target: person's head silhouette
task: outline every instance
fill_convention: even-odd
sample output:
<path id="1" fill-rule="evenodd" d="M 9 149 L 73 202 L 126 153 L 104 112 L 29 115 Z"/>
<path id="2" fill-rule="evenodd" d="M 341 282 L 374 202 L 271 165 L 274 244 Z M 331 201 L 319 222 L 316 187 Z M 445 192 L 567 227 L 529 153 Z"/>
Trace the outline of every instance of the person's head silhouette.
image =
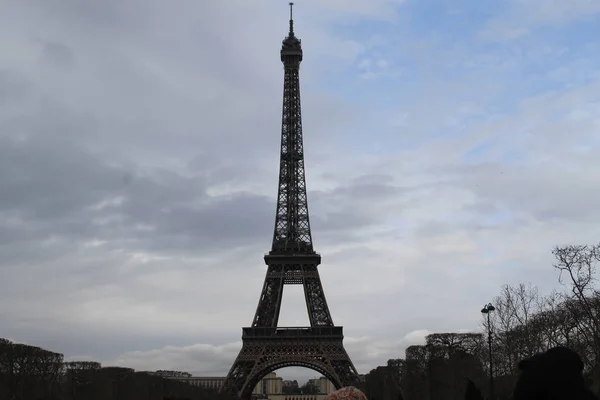
<path id="1" fill-rule="evenodd" d="M 542 353 L 537 354 L 528 359 L 522 360 L 519 364 L 520 375 L 514 390 L 513 400 L 590 400 L 596 397 L 587 389 L 583 375 L 583 362 L 577 353 L 568 348 L 559 346 Z"/>

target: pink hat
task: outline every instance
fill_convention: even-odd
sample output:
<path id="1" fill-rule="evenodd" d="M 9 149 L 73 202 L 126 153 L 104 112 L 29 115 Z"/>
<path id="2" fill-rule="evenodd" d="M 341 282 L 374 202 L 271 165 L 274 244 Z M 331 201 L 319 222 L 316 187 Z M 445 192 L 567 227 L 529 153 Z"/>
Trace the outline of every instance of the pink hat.
<path id="1" fill-rule="evenodd" d="M 334 392 L 333 392 L 326 396 L 325 400 L 367 400 L 366 395 L 361 391 L 355 387 L 351 386 L 347 386 L 340 389 Z"/>

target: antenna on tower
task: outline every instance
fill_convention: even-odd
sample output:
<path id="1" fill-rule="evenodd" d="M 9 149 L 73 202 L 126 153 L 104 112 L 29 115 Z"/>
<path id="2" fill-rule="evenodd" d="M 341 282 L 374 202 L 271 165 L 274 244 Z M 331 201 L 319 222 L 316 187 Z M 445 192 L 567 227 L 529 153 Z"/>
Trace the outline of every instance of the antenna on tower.
<path id="1" fill-rule="evenodd" d="M 292 2 L 289 3 L 290 8 L 290 12 L 289 29 L 289 35 L 290 37 L 294 36 L 293 25 L 293 7 L 294 3 Z"/>

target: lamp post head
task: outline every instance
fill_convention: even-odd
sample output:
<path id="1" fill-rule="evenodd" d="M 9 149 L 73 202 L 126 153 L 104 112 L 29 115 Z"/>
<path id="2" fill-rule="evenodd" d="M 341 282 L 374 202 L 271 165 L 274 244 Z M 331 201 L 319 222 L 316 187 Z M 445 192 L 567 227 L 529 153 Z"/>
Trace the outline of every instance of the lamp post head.
<path id="1" fill-rule="evenodd" d="M 481 311 L 481 313 L 486 314 L 491 313 L 489 312 L 495 311 L 495 307 L 490 303 L 486 304 Z"/>

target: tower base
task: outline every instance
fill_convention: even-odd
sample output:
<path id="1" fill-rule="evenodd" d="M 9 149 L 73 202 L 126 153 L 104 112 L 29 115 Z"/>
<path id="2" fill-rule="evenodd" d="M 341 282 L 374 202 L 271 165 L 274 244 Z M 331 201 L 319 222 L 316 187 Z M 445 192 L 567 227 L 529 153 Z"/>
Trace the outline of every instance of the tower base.
<path id="1" fill-rule="evenodd" d="M 253 391 L 262 378 L 272 371 L 286 367 L 303 367 L 311 369 L 320 373 L 332 382 L 337 389 L 346 386 L 359 384 L 359 377 L 343 345 L 343 327 L 318 327 L 260 328 L 243 328 L 243 345 L 227 377 L 221 390 L 235 394 L 243 400 L 250 399 Z"/>

